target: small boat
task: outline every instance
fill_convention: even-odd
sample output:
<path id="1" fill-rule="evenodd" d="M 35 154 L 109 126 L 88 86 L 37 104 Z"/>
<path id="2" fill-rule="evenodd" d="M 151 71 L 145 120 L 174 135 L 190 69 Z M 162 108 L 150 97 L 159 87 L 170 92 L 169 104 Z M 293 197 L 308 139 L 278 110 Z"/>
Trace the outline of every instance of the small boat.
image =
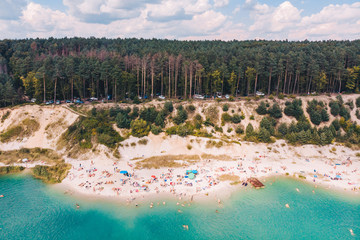
<path id="1" fill-rule="evenodd" d="M 289 204 L 285 204 L 286 209 L 287 208 L 290 208 Z"/>
<path id="2" fill-rule="evenodd" d="M 352 236 L 356 236 L 355 235 L 352 229 L 349 229 L 350 232 Z"/>
<path id="3" fill-rule="evenodd" d="M 4 196 L 5 195 L 0 195 L 0 198 L 3 198 Z"/>

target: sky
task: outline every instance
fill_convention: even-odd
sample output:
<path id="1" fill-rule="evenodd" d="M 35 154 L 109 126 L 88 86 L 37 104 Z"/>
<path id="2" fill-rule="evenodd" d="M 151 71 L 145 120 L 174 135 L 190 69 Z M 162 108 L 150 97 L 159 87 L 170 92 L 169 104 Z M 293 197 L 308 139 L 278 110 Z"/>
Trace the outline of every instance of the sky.
<path id="1" fill-rule="evenodd" d="M 360 1 L 346 0 L 341 1 L 321 0 L 196 0 L 0 0 L 0 39 L 46 38 L 51 37 L 59 38 L 64 37 L 72 37 L 141 38 L 151 38 L 189 40 L 250 40 L 255 39 L 278 40 L 346 40 L 360 39 Z"/>

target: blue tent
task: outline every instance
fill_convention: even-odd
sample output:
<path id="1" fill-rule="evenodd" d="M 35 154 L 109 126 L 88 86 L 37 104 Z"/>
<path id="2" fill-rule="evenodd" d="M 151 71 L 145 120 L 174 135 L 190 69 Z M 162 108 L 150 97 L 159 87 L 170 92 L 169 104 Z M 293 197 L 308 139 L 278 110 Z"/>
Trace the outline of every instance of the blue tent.
<path id="1" fill-rule="evenodd" d="M 128 174 L 128 171 L 122 170 L 124 171 L 120 171 L 121 174 Z"/>
<path id="2" fill-rule="evenodd" d="M 336 175 L 336 178 L 341 178 L 341 176 L 340 175 Z"/>
<path id="3" fill-rule="evenodd" d="M 199 172 L 196 170 L 192 170 L 192 173 L 197 174 Z"/>

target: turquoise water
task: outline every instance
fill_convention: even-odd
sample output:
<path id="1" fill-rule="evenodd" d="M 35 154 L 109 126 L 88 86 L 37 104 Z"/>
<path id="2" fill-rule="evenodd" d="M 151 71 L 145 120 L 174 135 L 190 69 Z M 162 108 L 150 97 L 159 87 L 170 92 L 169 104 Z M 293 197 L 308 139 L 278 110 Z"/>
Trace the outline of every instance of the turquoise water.
<path id="1" fill-rule="evenodd" d="M 148 239 L 360 239 L 360 196 L 356 197 L 342 196 L 338 193 L 334 193 L 316 188 L 312 194 L 313 186 L 291 179 L 276 179 L 271 186 L 267 180 L 265 189 L 260 190 L 246 189 L 235 194 L 221 206 L 214 204 L 194 204 L 190 207 L 182 207 L 176 206 L 175 202 L 168 202 L 166 206 L 156 206 L 151 210 L 148 204 L 144 204 L 138 208 L 122 206 L 118 203 L 86 201 L 77 199 L 55 191 L 39 181 L 25 175 L 0 177 L 0 194 L 4 194 L 5 198 L 0 198 L 0 239 Z M 182 224 L 190 226 L 188 231 L 183 229 Z M 351 236 L 349 228 L 351 228 L 357 236 Z M 75 206 L 77 202 L 81 207 L 78 211 Z M 285 207 L 286 202 L 290 205 L 289 209 Z M 176 211 L 181 207 L 182 213 Z M 300 193 L 294 189 L 300 189 Z"/>

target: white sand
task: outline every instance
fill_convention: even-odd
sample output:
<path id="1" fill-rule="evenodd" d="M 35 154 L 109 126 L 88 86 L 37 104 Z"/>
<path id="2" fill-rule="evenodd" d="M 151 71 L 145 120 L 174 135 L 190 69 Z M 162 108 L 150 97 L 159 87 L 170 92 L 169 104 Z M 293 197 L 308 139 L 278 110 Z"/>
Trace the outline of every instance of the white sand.
<path id="1" fill-rule="evenodd" d="M 67 159 L 73 166 L 68 176 L 60 185 L 70 191 L 95 196 L 110 196 L 123 201 L 134 202 L 155 197 L 172 196 L 183 201 L 208 199 L 216 201 L 228 198 L 232 192 L 243 187 L 241 183 L 251 177 L 257 177 L 267 185 L 265 178 L 272 176 L 290 176 L 297 177 L 302 176 L 306 177 L 305 181 L 309 181 L 315 185 L 338 190 L 344 190 L 358 195 L 360 184 L 360 163 L 353 150 L 339 145 L 332 145 L 320 147 L 312 145 L 307 145 L 299 147 L 286 146 L 285 141 L 280 140 L 273 144 L 258 144 L 243 142 L 241 146 L 237 144 L 232 144 L 218 148 L 213 147 L 208 150 L 205 146 L 208 139 L 200 138 L 190 137 L 184 138 L 175 136 L 171 137 L 157 136 L 151 135 L 148 139 L 148 144 L 131 147 L 130 143 L 139 140 L 135 138 L 131 138 L 125 141 L 130 146 L 121 148 L 122 159 L 118 161 L 104 157 L 96 156 L 88 160 L 80 160 Z M 135 170 L 135 162 L 147 157 L 164 155 L 191 154 L 200 154 L 205 153 L 216 155 L 225 154 L 233 157 L 233 161 L 221 161 L 209 159 L 203 159 L 195 164 L 181 168 L 171 169 L 164 168 L 158 169 L 147 169 Z M 218 177 L 224 174 L 236 175 L 240 177 L 240 184 L 231 185 L 229 181 L 220 182 Z M 186 170 L 195 170 L 199 172 L 193 181 L 185 177 Z M 119 173 L 120 169 L 128 171 L 132 176 L 127 177 Z M 186 149 L 187 144 L 193 144 L 192 150 Z M 340 175 L 341 179 L 335 181 L 336 175 Z M 334 153 L 329 152 L 333 148 L 337 148 Z M 150 176 L 156 176 L 156 180 Z"/>

